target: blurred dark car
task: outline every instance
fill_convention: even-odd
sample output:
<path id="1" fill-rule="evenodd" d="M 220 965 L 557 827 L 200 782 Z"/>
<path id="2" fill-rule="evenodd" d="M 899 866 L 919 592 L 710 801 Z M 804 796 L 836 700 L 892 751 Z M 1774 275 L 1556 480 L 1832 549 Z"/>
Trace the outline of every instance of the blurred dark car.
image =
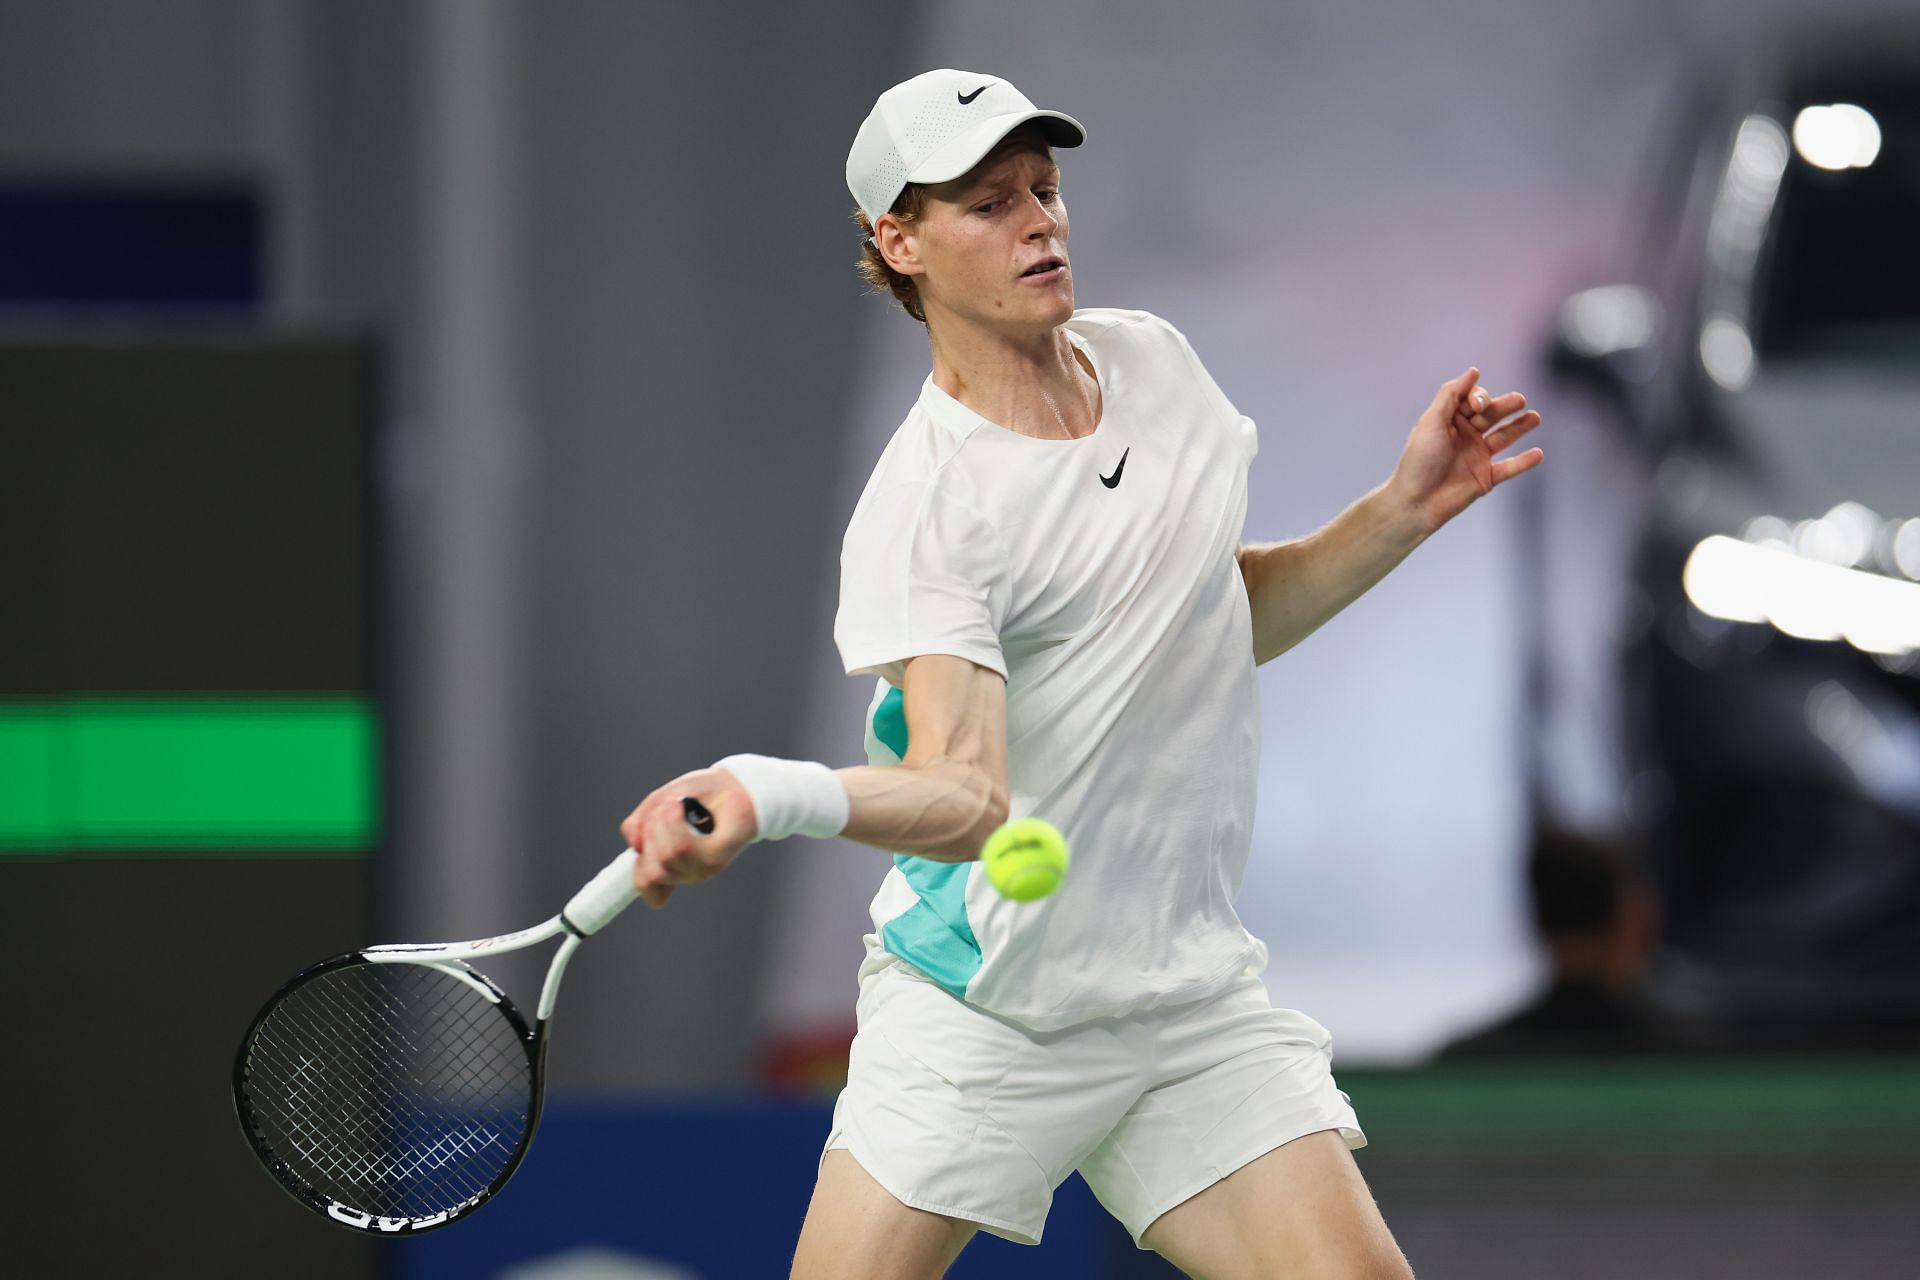
<path id="1" fill-rule="evenodd" d="M 1616 282 L 1568 298 L 1552 341 L 1555 374 L 1599 392 L 1617 423 L 1648 453 L 1656 483 L 1636 554 L 1634 615 L 1625 628 L 1631 814 L 1644 827 L 1668 921 L 1652 992 L 1669 1009 L 1718 1028 L 1731 1047 L 1912 1043 L 1920 1026 L 1920 138 L 1920 26 L 1781 35 L 1701 73 L 1658 148 L 1649 204 Z"/>

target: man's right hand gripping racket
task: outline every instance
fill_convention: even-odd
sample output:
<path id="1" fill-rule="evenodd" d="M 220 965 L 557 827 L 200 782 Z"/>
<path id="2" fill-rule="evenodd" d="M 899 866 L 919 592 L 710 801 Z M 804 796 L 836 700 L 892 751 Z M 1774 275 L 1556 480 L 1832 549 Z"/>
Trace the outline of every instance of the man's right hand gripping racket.
<path id="1" fill-rule="evenodd" d="M 506 1184 L 526 1153 L 541 1111 L 547 1029 L 562 975 L 575 948 L 634 902 L 634 851 L 626 850 L 583 887 L 557 916 L 536 927 L 491 938 L 448 944 L 379 946 L 322 961 L 305 969 L 279 990 L 256 1017 L 237 1054 L 231 1086 L 239 1121 L 255 1153 L 275 1179 L 300 1202 L 348 1228 L 373 1234 L 414 1233 L 446 1225 L 476 1208 Z M 531 1026 L 499 988 L 465 961 L 526 948 L 561 935 Z M 711 812 L 689 796 L 682 803 L 688 826 L 703 836 L 715 828 Z"/>

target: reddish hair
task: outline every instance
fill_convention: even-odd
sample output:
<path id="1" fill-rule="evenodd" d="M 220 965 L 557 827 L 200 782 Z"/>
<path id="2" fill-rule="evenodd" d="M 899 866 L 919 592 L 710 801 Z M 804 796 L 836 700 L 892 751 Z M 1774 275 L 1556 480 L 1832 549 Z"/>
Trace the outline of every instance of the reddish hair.
<path id="1" fill-rule="evenodd" d="M 861 235 L 861 255 L 856 267 L 875 292 L 889 292 L 912 317 L 925 325 L 926 321 L 913 280 L 893 269 L 879 252 L 875 243 L 873 225 L 863 210 L 856 208 L 853 215 Z M 902 191 L 889 211 L 904 225 L 916 221 L 924 212 L 928 199 L 926 185 L 909 183 Z"/>

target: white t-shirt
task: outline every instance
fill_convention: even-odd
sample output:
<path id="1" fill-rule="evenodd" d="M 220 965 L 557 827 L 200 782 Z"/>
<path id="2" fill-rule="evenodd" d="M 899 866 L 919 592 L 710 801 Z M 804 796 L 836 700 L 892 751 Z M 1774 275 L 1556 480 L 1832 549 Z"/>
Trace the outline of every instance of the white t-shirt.
<path id="1" fill-rule="evenodd" d="M 1005 675 L 1011 817 L 1039 816 L 1061 828 L 1073 852 L 1063 888 L 1037 903 L 1003 900 L 975 862 L 945 863 L 899 855 L 873 902 L 869 953 L 891 952 L 968 1002 L 1041 1030 L 1203 997 L 1265 964 L 1266 948 L 1243 928 L 1233 906 L 1249 851 L 1260 740 L 1248 598 L 1236 558 L 1257 434 L 1210 378 L 1179 330 L 1148 312 L 1083 308 L 1064 327 L 1091 363 L 1103 391 L 1098 429 L 1079 440 L 1037 440 L 985 420 L 927 380 L 919 399 L 882 454 L 845 533 L 836 639 L 848 673 L 882 675 L 866 720 L 869 760 L 888 765 L 904 757 L 907 735 L 898 682 L 909 657 L 953 654 Z"/>

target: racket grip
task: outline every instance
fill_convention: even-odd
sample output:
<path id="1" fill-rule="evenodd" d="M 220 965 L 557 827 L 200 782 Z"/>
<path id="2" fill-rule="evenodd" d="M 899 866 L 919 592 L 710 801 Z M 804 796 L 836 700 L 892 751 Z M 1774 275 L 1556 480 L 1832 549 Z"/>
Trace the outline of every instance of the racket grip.
<path id="1" fill-rule="evenodd" d="M 563 918 L 582 936 L 589 936 L 597 932 L 640 898 L 633 881 L 638 854 L 630 848 L 621 853 L 573 896 L 562 911 Z M 698 800 L 688 797 L 682 801 L 687 824 L 697 834 L 710 835 L 715 825 L 712 815 Z"/>
<path id="2" fill-rule="evenodd" d="M 589 936 L 597 932 L 639 898 L 632 879 L 639 854 L 630 848 L 623 851 L 574 895 L 563 909 L 562 916 L 580 935 Z"/>

